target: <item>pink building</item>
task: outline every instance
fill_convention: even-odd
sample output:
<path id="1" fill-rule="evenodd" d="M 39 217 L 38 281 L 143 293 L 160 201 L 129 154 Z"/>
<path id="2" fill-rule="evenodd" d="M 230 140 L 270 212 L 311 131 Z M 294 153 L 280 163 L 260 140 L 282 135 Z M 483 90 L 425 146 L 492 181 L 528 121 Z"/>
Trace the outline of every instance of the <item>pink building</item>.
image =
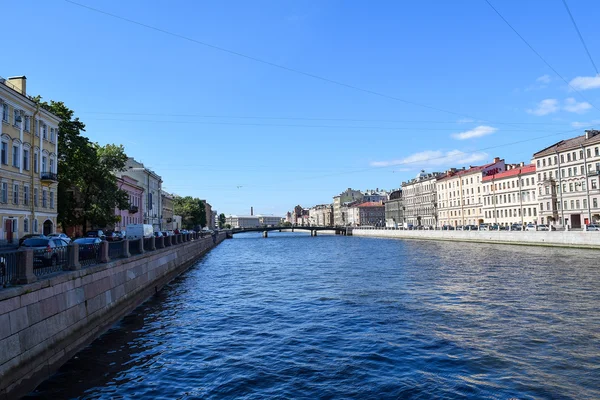
<path id="1" fill-rule="evenodd" d="M 127 175 L 117 178 L 117 183 L 120 189 L 126 191 L 129 195 L 130 208 L 127 210 L 123 210 L 115 209 L 115 215 L 120 216 L 121 217 L 120 221 L 115 224 L 115 230 L 126 230 L 127 224 L 138 224 L 143 223 L 143 204 L 142 200 L 144 191 L 143 187 L 138 185 L 138 181 Z"/>

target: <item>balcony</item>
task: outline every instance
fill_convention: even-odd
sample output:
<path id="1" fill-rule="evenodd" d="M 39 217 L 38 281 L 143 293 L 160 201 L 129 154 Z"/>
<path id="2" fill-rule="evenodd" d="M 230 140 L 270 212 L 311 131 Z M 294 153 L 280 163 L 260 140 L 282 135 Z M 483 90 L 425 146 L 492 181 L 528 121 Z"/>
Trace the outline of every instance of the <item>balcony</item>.
<path id="1" fill-rule="evenodd" d="M 139 210 L 138 206 L 133 205 L 131 206 L 130 206 L 128 211 L 129 211 L 130 214 L 134 214 L 138 212 Z"/>
<path id="2" fill-rule="evenodd" d="M 57 175 L 56 173 L 46 172 L 42 172 L 41 175 L 41 181 L 45 183 L 50 183 L 57 182 L 58 180 Z"/>

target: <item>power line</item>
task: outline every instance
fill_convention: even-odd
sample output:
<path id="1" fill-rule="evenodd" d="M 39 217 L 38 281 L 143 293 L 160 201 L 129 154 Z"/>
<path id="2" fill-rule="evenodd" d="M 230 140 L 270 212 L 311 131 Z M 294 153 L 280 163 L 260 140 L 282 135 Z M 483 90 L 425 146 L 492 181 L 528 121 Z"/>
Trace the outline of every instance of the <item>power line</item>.
<path id="1" fill-rule="evenodd" d="M 226 115 L 181 114 L 159 113 L 116 112 L 104 111 L 78 111 L 77 114 L 104 115 L 144 116 L 159 117 L 199 118 L 208 119 L 239 119 L 272 120 L 318 121 L 354 122 L 401 123 L 410 123 L 449 124 L 458 124 L 465 125 L 471 123 L 479 123 L 484 121 L 471 120 L 465 121 L 458 120 L 452 121 L 426 120 L 390 120 L 368 119 L 344 118 L 291 117 L 269 116 L 248 116 Z M 487 123 L 499 125 L 550 125 L 554 126 L 559 125 L 555 122 L 511 122 L 485 121 Z"/>
<path id="2" fill-rule="evenodd" d="M 595 70 L 597 75 L 600 75 L 600 73 L 594 62 L 592 57 L 585 42 L 581 33 L 576 23 L 568 5 L 566 1 L 567 0 L 562 0 L 563 3 L 567 11 L 575 29 L 584 48 Z"/>
<path id="3" fill-rule="evenodd" d="M 481 118 L 477 118 L 464 114 L 400 98 L 349 84 L 283 65 L 275 63 L 256 57 L 215 45 L 150 25 L 128 18 L 76 2 L 72 0 L 64 0 L 65 2 L 117 19 L 168 35 L 213 49 L 260 63 L 276 68 L 336 85 L 380 97 L 445 113 L 462 117 L 481 120 Z"/>
<path id="4" fill-rule="evenodd" d="M 529 47 L 532 52 L 536 55 L 562 80 L 574 91 L 579 94 L 579 96 L 591 105 L 597 110 L 600 111 L 600 109 L 589 101 L 585 96 L 571 85 L 539 52 L 538 53 L 535 49 L 505 18 L 491 3 L 489 0 L 484 0 L 496 13 L 513 32 Z"/>
<path id="5" fill-rule="evenodd" d="M 289 124 L 246 123 L 226 122 L 186 121 L 176 120 L 159 120 L 137 119 L 102 118 L 88 118 L 89 121 L 105 121 L 128 122 L 162 123 L 177 124 L 219 125 L 230 126 L 274 127 L 277 128 L 285 127 L 290 128 L 308 128 L 331 129 L 359 129 L 382 130 L 388 130 L 393 131 L 397 130 L 424 131 L 457 131 L 457 128 L 428 128 L 420 127 L 416 128 L 412 127 L 396 127 L 374 126 L 361 126 L 339 125 L 311 125 Z M 525 128 L 521 129 L 504 129 L 505 132 L 523 132 Z M 542 132 L 546 130 L 535 130 L 527 129 L 527 131 L 534 132 Z"/>

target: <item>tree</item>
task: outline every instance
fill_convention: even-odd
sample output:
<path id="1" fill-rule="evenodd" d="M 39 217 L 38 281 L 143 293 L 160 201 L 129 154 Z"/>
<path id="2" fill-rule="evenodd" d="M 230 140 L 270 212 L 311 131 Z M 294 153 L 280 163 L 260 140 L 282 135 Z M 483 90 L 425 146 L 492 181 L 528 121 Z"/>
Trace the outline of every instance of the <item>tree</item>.
<path id="1" fill-rule="evenodd" d="M 92 142 L 80 133 L 85 131 L 85 125 L 77 118 L 73 118 L 74 112 L 62 102 L 40 102 L 40 106 L 62 119 L 59 125 L 58 156 L 58 222 L 64 230 L 80 225 L 87 230 L 88 223 L 95 227 L 103 227 L 115 223 L 118 219 L 115 215 L 115 208 L 128 209 L 128 194 L 117 186 L 117 179 L 113 172 L 124 169 L 127 157 L 122 146 L 112 145 L 101 146 Z M 39 97 L 33 100 L 41 101 Z"/>
<path id="2" fill-rule="evenodd" d="M 224 226 L 226 222 L 226 218 L 224 213 L 221 213 L 218 218 L 219 222 L 218 221 L 219 227 L 221 230 Z"/>
<path id="3" fill-rule="evenodd" d="M 206 226 L 206 215 L 204 202 L 197 198 L 194 198 L 190 196 L 182 197 L 178 196 L 174 198 L 174 214 L 182 216 L 182 226 L 186 229 L 192 229 L 198 226 Z"/>

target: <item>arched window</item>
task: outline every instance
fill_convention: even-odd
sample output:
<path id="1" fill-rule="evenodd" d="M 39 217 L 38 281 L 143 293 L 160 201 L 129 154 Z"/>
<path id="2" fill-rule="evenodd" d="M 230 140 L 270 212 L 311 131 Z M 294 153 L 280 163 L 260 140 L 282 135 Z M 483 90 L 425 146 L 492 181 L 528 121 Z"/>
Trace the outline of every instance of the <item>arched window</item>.
<path id="1" fill-rule="evenodd" d="M 23 224 L 23 228 L 24 232 L 29 232 L 29 220 L 26 218 L 25 217 Z"/>

